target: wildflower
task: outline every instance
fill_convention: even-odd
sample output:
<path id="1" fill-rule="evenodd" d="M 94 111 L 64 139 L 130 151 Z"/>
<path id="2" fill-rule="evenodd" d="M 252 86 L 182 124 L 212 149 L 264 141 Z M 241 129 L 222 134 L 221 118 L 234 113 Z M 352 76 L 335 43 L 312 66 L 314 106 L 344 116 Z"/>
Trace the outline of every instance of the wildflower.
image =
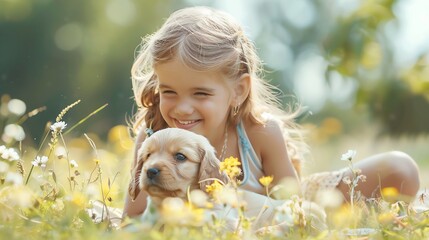
<path id="1" fill-rule="evenodd" d="M 53 124 L 52 124 L 50 128 L 53 132 L 58 133 L 62 132 L 62 130 L 64 130 L 67 125 L 64 121 L 61 121 L 57 122 Z"/>
<path id="2" fill-rule="evenodd" d="M 265 177 L 261 177 L 259 180 L 259 181 L 264 187 L 268 187 L 272 182 L 273 180 L 273 176 L 263 176 Z"/>
<path id="3" fill-rule="evenodd" d="M 239 166 L 242 164 L 238 161 L 238 158 L 230 157 L 228 158 L 227 158 L 222 162 L 220 164 L 220 171 L 222 171 L 226 173 L 230 178 L 234 178 L 240 175 L 241 174 L 241 170 Z"/>
<path id="4" fill-rule="evenodd" d="M 24 114 L 26 110 L 26 105 L 22 100 L 16 99 L 11 99 L 8 103 L 8 108 L 9 112 L 10 112 L 15 115 L 20 116 Z"/>
<path id="5" fill-rule="evenodd" d="M 7 148 L 3 145 L 1 145 L 0 148 L 0 154 L 1 158 L 11 161 L 15 161 L 19 160 L 19 156 L 17 152 L 12 148 Z"/>
<path id="6" fill-rule="evenodd" d="M 396 218 L 395 214 L 390 212 L 384 212 L 380 214 L 379 214 L 377 218 L 378 222 L 382 225 L 388 225 L 394 223 L 394 222 Z"/>
<path id="7" fill-rule="evenodd" d="M 344 161 L 353 161 L 351 160 L 355 157 L 356 153 L 356 150 L 348 150 L 346 153 L 342 154 L 341 160 Z"/>
<path id="8" fill-rule="evenodd" d="M 64 158 L 67 154 L 66 149 L 64 147 L 60 146 L 59 146 L 55 148 L 55 155 L 56 155 L 58 159 L 60 159 Z"/>
<path id="9" fill-rule="evenodd" d="M 5 182 L 12 183 L 14 185 L 21 185 L 23 184 L 23 180 L 22 175 L 21 175 L 18 173 L 12 172 L 8 172 L 5 179 Z"/>
<path id="10" fill-rule="evenodd" d="M 206 188 L 206 192 L 210 194 L 210 193 L 214 194 L 218 192 L 220 192 L 221 189 L 222 191 L 223 185 L 218 182 L 219 181 L 214 181 L 211 185 L 207 185 Z"/>
<path id="11" fill-rule="evenodd" d="M 78 167 L 78 163 L 74 160 L 70 160 L 70 167 L 73 168 L 77 168 Z"/>
<path id="12" fill-rule="evenodd" d="M 342 181 L 347 185 L 351 185 L 352 183 L 352 182 L 349 176 L 347 176 L 343 178 Z"/>
<path id="13" fill-rule="evenodd" d="M 37 167 L 38 166 L 42 168 L 45 168 L 46 166 L 47 160 L 48 162 L 48 157 L 44 156 L 40 157 L 41 156 L 37 156 L 32 162 L 32 165 Z"/>
<path id="14" fill-rule="evenodd" d="M 399 194 L 398 190 L 394 187 L 386 187 L 381 189 L 381 194 L 384 200 L 389 201 L 393 201 L 397 198 Z"/>
<path id="15" fill-rule="evenodd" d="M 86 206 L 87 202 L 87 198 L 86 197 L 83 193 L 76 191 L 74 191 L 70 197 L 69 195 L 69 199 L 71 203 L 77 206 L 82 207 Z"/>
<path id="16" fill-rule="evenodd" d="M 16 124 L 8 124 L 4 129 L 4 133 L 2 137 L 2 139 L 6 142 L 10 142 L 13 140 L 17 141 L 21 141 L 25 139 L 25 133 L 22 127 Z"/>

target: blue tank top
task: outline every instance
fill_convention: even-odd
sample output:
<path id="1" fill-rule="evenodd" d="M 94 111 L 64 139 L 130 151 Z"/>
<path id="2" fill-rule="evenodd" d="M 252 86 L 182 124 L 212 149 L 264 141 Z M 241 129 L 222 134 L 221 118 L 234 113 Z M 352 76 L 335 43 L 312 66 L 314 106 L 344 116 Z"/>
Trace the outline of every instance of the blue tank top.
<path id="1" fill-rule="evenodd" d="M 242 166 L 243 170 L 243 179 L 241 185 L 240 183 L 240 188 L 246 190 L 261 194 L 265 194 L 265 187 L 259 183 L 259 179 L 264 176 L 264 174 L 261 161 L 260 160 L 255 152 L 247 135 L 244 126 L 241 121 L 237 126 L 237 131 L 239 151 Z"/>

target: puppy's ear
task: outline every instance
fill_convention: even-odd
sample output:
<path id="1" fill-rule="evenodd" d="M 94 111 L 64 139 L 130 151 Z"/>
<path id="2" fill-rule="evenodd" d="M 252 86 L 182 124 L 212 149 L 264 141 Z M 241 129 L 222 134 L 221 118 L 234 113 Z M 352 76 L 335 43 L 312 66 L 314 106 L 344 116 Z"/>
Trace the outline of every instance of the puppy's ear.
<path id="1" fill-rule="evenodd" d="M 131 180 L 128 189 L 129 195 L 133 201 L 135 200 L 140 192 L 139 181 L 143 163 L 143 161 L 138 161 L 138 162 L 135 167 L 131 170 Z"/>
<path id="2" fill-rule="evenodd" d="M 206 191 L 206 186 L 207 186 L 213 183 L 213 180 L 206 181 L 210 178 L 214 178 L 218 179 L 224 183 L 228 183 L 228 178 L 226 174 L 220 171 L 220 162 L 217 158 L 214 151 L 213 147 L 209 146 L 211 147 L 203 146 L 199 148 L 202 157 L 201 160 L 199 171 L 199 175 L 198 180 L 200 183 L 200 189 L 204 191 Z"/>

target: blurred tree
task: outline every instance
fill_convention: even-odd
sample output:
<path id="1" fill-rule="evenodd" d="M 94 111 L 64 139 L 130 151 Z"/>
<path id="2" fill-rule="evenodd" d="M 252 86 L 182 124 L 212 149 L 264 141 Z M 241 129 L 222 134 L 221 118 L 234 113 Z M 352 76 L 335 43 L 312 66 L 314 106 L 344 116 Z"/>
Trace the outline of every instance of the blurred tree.
<path id="1" fill-rule="evenodd" d="M 89 1 L 42 0 L 36 1 L 14 0 L 0 0 L 0 94 L 7 93 L 26 102 L 28 110 L 47 105 L 47 110 L 24 124 L 33 137 L 40 137 L 45 122 L 52 121 L 61 109 L 78 99 L 83 101 L 66 116 L 64 120 L 72 124 L 107 102 L 109 106 L 85 123 L 85 128 L 105 136 L 108 129 L 117 124 L 124 124 L 127 117 L 133 114 L 133 103 L 130 76 L 130 71 L 136 48 L 143 36 L 156 30 L 170 13 L 176 9 L 191 5 L 207 5 L 223 8 L 234 5 L 233 15 L 244 14 L 251 27 L 250 32 L 267 66 L 267 78 L 287 93 L 293 93 L 299 80 L 297 72 L 312 55 L 320 57 L 327 82 L 332 82 L 332 76 L 340 76 L 342 81 L 355 81 L 357 89 L 349 101 L 359 109 L 363 106 L 385 126 L 385 133 L 407 133 L 429 132 L 428 117 L 428 86 L 427 61 L 423 58 L 408 70 L 394 64 L 391 42 L 386 30 L 395 20 L 393 9 L 399 0 L 356 0 L 345 3 L 331 0 L 310 1 L 274 0 L 268 2 L 259 0 L 239 1 L 170 1 L 147 1 L 125 0 Z M 313 67 L 303 71 L 318 72 Z M 403 111 L 397 106 L 404 106 L 407 110 Z M 306 86 L 309 90 L 317 86 Z M 314 89 L 320 92 L 325 89 Z"/>
<path id="2" fill-rule="evenodd" d="M 65 119 L 71 125 L 107 102 L 108 107 L 94 116 L 92 120 L 85 122 L 85 131 L 94 131 L 106 137 L 108 129 L 117 124 L 124 124 L 133 111 L 133 103 L 130 76 L 130 69 L 134 59 L 134 52 L 142 37 L 158 28 L 166 16 L 176 8 L 181 1 L 141 1 L 123 0 L 91 1 L 55 1 L 51 0 L 31 1 L 18 0 L 14 1 L 0 0 L 0 95 L 6 93 L 25 102 L 29 110 L 45 105 L 48 109 L 25 123 L 27 132 L 34 137 L 40 137 L 46 121 L 53 121 L 58 113 L 65 107 L 78 99 L 82 99 L 81 103 L 68 114 Z M 76 129 L 77 133 L 82 130 Z"/>
<path id="3" fill-rule="evenodd" d="M 347 101 L 354 105 L 357 111 L 365 112 L 369 111 L 369 116 L 379 122 L 382 127 L 382 132 L 392 134 L 417 134 L 429 131 L 429 111 L 425 111 L 429 106 L 429 81 L 428 66 L 425 60 L 416 61 L 409 71 L 406 66 L 398 65 L 395 61 L 392 36 L 388 29 L 396 27 L 397 22 L 393 10 L 400 0 L 358 0 L 345 3 L 324 0 L 316 1 L 276 1 L 268 3 L 263 1 L 253 1 L 253 12 L 265 17 L 258 19 L 261 26 L 253 30 L 257 44 L 268 67 L 268 78 L 273 79 L 273 83 L 288 93 L 293 92 L 299 82 L 309 75 L 299 75 L 299 68 L 302 64 L 317 55 L 321 58 L 327 84 L 333 84 L 338 78 L 345 82 L 353 80 L 355 88 Z M 322 116 L 331 111 L 327 108 L 341 109 L 332 105 L 329 99 L 320 112 Z M 317 75 L 318 68 L 300 70 L 307 72 L 316 72 L 311 77 Z M 320 85 L 307 85 L 305 89 L 312 90 Z M 325 91 L 325 89 L 317 89 L 314 91 Z M 286 98 L 285 103 L 290 99 Z"/>

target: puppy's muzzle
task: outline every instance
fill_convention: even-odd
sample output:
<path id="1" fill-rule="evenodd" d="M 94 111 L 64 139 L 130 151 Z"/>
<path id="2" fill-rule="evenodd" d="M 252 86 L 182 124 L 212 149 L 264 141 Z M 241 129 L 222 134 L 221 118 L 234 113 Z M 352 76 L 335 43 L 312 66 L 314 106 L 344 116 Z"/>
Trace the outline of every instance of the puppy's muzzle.
<path id="1" fill-rule="evenodd" d="M 156 168 L 149 168 L 146 173 L 148 178 L 152 180 L 153 180 L 158 176 L 160 175 L 160 170 Z"/>

